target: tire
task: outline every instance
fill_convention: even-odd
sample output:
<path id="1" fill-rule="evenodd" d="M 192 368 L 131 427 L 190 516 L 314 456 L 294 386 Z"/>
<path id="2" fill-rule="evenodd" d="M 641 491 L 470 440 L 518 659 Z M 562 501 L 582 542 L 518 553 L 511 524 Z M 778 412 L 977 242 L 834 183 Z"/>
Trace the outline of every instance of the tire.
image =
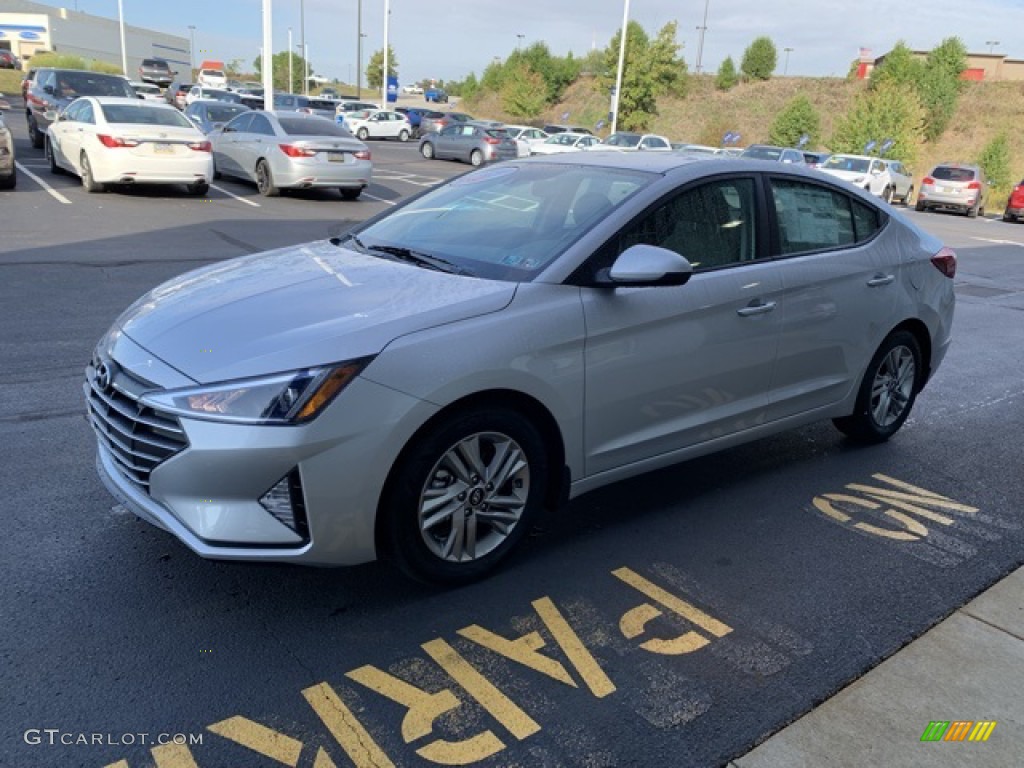
<path id="1" fill-rule="evenodd" d="M 476 166 L 482 165 L 483 161 L 483 156 L 481 150 L 473 150 L 470 155 L 470 161 L 471 165 Z"/>
<path id="2" fill-rule="evenodd" d="M 915 207 L 915 211 L 919 212 L 923 212 L 926 211 L 926 207 L 923 202 L 922 203 L 920 200 L 916 203 Z"/>
<path id="3" fill-rule="evenodd" d="M 432 143 L 428 141 L 421 144 L 420 151 L 424 158 L 429 159 L 433 159 L 435 155 L 434 147 Z"/>
<path id="4" fill-rule="evenodd" d="M 64 169 L 60 167 L 56 161 L 51 142 L 49 138 L 47 137 L 44 143 L 44 153 L 49 163 L 49 168 L 52 175 L 64 175 Z"/>
<path id="5" fill-rule="evenodd" d="M 268 163 L 263 158 L 257 162 L 256 171 L 257 188 L 260 194 L 265 197 L 276 197 L 280 195 L 280 189 L 274 185 L 271 171 Z"/>
<path id="6" fill-rule="evenodd" d="M 88 193 L 102 193 L 106 191 L 106 185 L 95 180 L 87 154 L 83 152 L 80 159 L 81 171 L 81 179 L 83 187 Z"/>
<path id="7" fill-rule="evenodd" d="M 398 140 L 403 143 L 408 142 L 410 135 L 407 130 L 404 129 L 400 131 L 398 136 Z"/>
<path id="8" fill-rule="evenodd" d="M 904 206 L 909 207 L 914 191 L 914 187 L 910 186 L 907 192 L 903 198 L 902 202 Z"/>
<path id="9" fill-rule="evenodd" d="M 197 183 L 187 185 L 187 190 L 189 194 L 196 196 L 206 196 L 209 191 L 209 184 L 205 182 L 199 182 Z"/>
<path id="10" fill-rule="evenodd" d="M 979 211 L 978 207 L 971 207 L 966 210 L 966 216 L 969 218 L 977 218 Z"/>
<path id="11" fill-rule="evenodd" d="M 0 177 L 0 189 L 15 189 L 17 182 L 17 172 L 16 168 L 12 168 L 12 171 L 10 175 L 6 177 Z"/>
<path id="12" fill-rule="evenodd" d="M 985 208 L 983 204 L 978 210 L 978 214 L 983 218 L 985 217 Z"/>
<path id="13" fill-rule="evenodd" d="M 40 149 L 44 147 L 45 136 L 39 129 L 35 118 L 30 114 L 27 119 L 29 136 L 32 146 L 37 149 Z"/>
<path id="14" fill-rule="evenodd" d="M 346 201 L 356 201 L 360 196 L 363 188 L 340 188 L 339 191 L 342 199 Z"/>
<path id="15" fill-rule="evenodd" d="M 922 381 L 923 371 L 920 347 L 915 337 L 908 331 L 898 330 L 888 336 L 870 361 L 859 389 L 855 409 L 852 415 L 832 420 L 836 428 L 852 439 L 864 443 L 881 443 L 893 436 L 901 427 L 911 411 Z"/>
<path id="16" fill-rule="evenodd" d="M 493 569 L 519 543 L 543 506 L 549 470 L 547 452 L 539 431 L 520 412 L 500 407 L 471 409 L 455 413 L 412 442 L 392 471 L 379 509 L 383 551 L 406 574 L 420 581 L 450 585 L 464 584 L 478 579 Z M 501 477 L 496 487 L 488 480 Z"/>
<path id="17" fill-rule="evenodd" d="M 882 198 L 886 203 L 891 205 L 893 201 L 894 197 L 894 191 L 892 186 L 887 186 L 883 191 Z"/>
<path id="18" fill-rule="evenodd" d="M 357 137 L 362 141 L 366 141 L 369 136 L 367 129 L 365 127 L 360 129 L 357 133 Z"/>

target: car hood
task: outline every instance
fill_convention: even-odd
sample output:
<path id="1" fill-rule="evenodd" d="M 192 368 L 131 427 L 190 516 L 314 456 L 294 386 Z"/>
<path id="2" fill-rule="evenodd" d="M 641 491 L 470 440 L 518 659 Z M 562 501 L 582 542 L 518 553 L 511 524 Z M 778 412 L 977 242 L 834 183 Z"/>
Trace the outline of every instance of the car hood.
<path id="1" fill-rule="evenodd" d="M 391 261 L 339 247 L 327 240 L 230 260 L 191 272 L 161 285 L 137 301 L 116 322 L 124 334 L 158 358 L 200 384 L 297 369 L 376 354 L 397 337 L 416 331 L 504 309 L 514 297 L 516 284 L 461 276 Z"/>

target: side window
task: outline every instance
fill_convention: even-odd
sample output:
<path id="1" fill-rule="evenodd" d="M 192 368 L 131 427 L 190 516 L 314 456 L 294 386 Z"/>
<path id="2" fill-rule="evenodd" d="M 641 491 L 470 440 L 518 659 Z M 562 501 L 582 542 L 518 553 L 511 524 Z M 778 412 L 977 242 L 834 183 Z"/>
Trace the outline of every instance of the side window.
<path id="1" fill-rule="evenodd" d="M 233 131 L 244 133 L 250 132 L 251 128 L 253 115 L 246 114 L 235 120 L 231 121 L 230 126 Z"/>
<path id="2" fill-rule="evenodd" d="M 69 105 L 65 110 L 65 120 L 73 122 L 80 122 L 80 112 L 83 102 L 77 101 Z"/>
<path id="3" fill-rule="evenodd" d="M 771 180 L 772 195 L 778 224 L 780 255 L 786 255 L 834 248 L 846 245 L 852 245 L 855 241 L 854 225 L 851 210 L 851 201 L 847 196 L 828 188 L 797 180 L 776 178 Z"/>
<path id="4" fill-rule="evenodd" d="M 876 209 L 859 201 L 851 199 L 856 242 L 859 243 L 871 238 L 878 230 L 881 226 L 879 213 Z"/>
<path id="5" fill-rule="evenodd" d="M 247 130 L 251 133 L 266 135 L 273 133 L 266 118 L 260 115 L 251 115 L 251 121 Z"/>
<path id="6" fill-rule="evenodd" d="M 753 178 L 734 178 L 711 182 L 682 192 L 632 222 L 612 241 L 612 252 L 600 254 L 606 262 L 597 268 L 610 266 L 611 261 L 630 246 L 641 243 L 663 247 L 677 252 L 689 260 L 697 271 L 731 265 L 756 259 L 756 233 L 757 229 L 755 184 Z"/>
<path id="7" fill-rule="evenodd" d="M 79 113 L 79 121 L 84 123 L 93 124 L 95 123 L 95 118 L 92 103 L 87 101 L 83 101 Z"/>

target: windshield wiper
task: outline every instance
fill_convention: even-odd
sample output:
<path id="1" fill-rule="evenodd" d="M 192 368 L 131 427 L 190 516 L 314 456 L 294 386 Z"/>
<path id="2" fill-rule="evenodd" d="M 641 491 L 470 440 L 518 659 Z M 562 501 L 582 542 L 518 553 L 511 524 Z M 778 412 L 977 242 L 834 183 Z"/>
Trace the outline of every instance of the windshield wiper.
<path id="1" fill-rule="evenodd" d="M 472 271 L 439 257 L 433 256 L 404 247 L 380 245 L 370 245 L 368 251 L 387 254 L 401 261 L 423 267 L 460 275 L 475 275 Z"/>

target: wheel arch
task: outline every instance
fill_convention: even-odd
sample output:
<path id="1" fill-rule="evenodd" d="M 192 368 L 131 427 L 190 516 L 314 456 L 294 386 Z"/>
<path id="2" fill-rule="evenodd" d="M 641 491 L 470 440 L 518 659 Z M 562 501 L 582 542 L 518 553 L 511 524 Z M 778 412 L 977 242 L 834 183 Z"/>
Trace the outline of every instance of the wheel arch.
<path id="1" fill-rule="evenodd" d="M 459 411 L 496 406 L 516 411 L 529 420 L 538 430 L 544 443 L 551 472 L 545 498 L 545 507 L 549 510 L 556 508 L 567 502 L 571 480 L 571 471 L 566 463 L 564 438 L 554 416 L 546 406 L 533 396 L 517 390 L 501 389 L 491 389 L 470 394 L 450 403 L 427 419 L 408 439 L 389 470 L 378 500 L 375 522 L 375 546 L 378 553 L 387 553 L 389 546 L 386 531 L 386 513 L 383 507 L 388 503 L 389 492 L 397 475 L 415 444 L 453 414 Z"/>
<path id="2" fill-rule="evenodd" d="M 933 347 L 930 333 L 924 322 L 917 318 L 908 318 L 893 328 L 886 338 L 896 332 L 903 330 L 907 331 L 913 335 L 918 344 L 922 359 L 922 369 L 918 375 L 917 389 L 921 391 L 932 375 L 932 355 Z"/>

